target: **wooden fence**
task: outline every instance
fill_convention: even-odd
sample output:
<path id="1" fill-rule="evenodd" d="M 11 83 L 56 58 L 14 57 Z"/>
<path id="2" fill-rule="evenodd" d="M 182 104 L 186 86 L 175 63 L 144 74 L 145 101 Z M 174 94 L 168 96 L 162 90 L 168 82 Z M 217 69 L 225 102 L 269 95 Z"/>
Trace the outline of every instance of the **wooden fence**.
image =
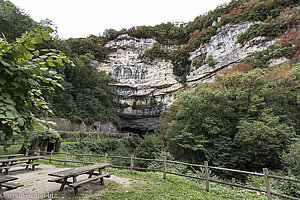
<path id="1" fill-rule="evenodd" d="M 152 159 L 138 158 L 133 155 L 129 157 L 119 156 L 109 156 L 106 152 L 104 155 L 82 154 L 73 154 L 66 152 L 64 153 L 60 152 L 32 151 L 26 151 L 26 156 L 31 152 L 36 155 L 45 154 L 51 156 L 48 158 L 44 158 L 45 160 L 49 160 L 50 164 L 52 161 L 63 162 L 64 164 L 68 163 L 89 164 L 95 164 L 91 162 L 86 162 L 86 157 L 103 157 L 105 164 L 109 158 L 114 159 L 114 158 L 130 160 L 130 166 L 119 166 L 113 165 L 112 167 L 114 168 L 129 169 L 132 175 L 134 169 L 135 170 L 162 172 L 163 174 L 163 178 L 165 181 L 167 174 L 171 174 L 190 178 L 205 181 L 206 191 L 209 192 L 210 182 L 246 189 L 260 192 L 266 194 L 268 200 L 272 200 L 272 195 L 281 197 L 293 200 L 300 200 L 299 198 L 273 192 L 272 193 L 270 182 L 270 178 L 300 183 L 300 180 L 277 176 L 269 174 L 268 168 L 263 168 L 263 173 L 250 172 L 232 169 L 210 166 L 206 160 L 203 165 L 174 161 L 168 161 L 164 155 L 163 160 Z M 210 178 L 209 173 L 210 168 L 211 169 L 225 171 L 257 176 L 264 177 L 265 186 L 265 190 L 260 189 L 234 183 L 231 183 L 213 179 Z M 167 163 L 177 164 L 186 166 L 203 168 L 205 173 L 204 177 L 200 177 L 183 174 L 167 171 Z M 134 160 L 145 161 L 150 161 L 158 162 L 163 164 L 163 170 L 158 169 L 140 168 L 134 166 Z M 72 156 L 83 157 L 82 161 L 76 161 L 68 160 L 68 156 Z M 65 155 L 65 160 L 54 159 L 52 155 L 59 154 Z"/>

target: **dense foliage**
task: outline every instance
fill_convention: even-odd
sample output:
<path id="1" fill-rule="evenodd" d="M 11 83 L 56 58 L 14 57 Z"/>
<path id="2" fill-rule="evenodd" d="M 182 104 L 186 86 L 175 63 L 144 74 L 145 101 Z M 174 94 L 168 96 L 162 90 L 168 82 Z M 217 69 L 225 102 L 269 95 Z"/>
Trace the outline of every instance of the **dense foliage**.
<path id="1" fill-rule="evenodd" d="M 220 77 L 217 82 L 211 85 L 200 84 L 195 92 L 188 93 L 179 98 L 162 116 L 162 120 L 160 125 L 160 129 L 162 136 L 166 140 L 169 150 L 176 159 L 185 160 L 191 162 L 202 163 L 207 160 L 214 165 L 239 169 L 254 170 L 261 170 L 264 166 L 273 169 L 281 168 L 281 156 L 284 151 L 288 149 L 292 138 L 296 136 L 296 130 L 299 135 L 299 122 L 297 118 L 298 107 L 297 92 L 299 88 L 299 72 L 300 68 L 299 63 L 294 66 L 282 66 L 277 68 L 263 69 L 256 69 L 247 73 L 242 72 L 228 73 L 223 77 Z"/>
<path id="2" fill-rule="evenodd" d="M 71 50 L 70 54 L 72 54 L 72 56 L 77 55 L 84 55 L 88 53 L 92 54 L 94 57 L 94 59 L 100 62 L 107 58 L 108 52 L 107 47 L 106 49 L 103 45 L 103 38 L 92 35 L 86 38 L 71 38 L 67 40 L 66 41 L 68 45 Z"/>
<path id="3" fill-rule="evenodd" d="M 76 67 L 72 67 L 67 65 L 59 70 L 65 80 L 61 82 L 65 90 L 57 90 L 51 93 L 48 93 L 47 98 L 51 103 L 51 108 L 57 117 L 65 118 L 78 123 L 82 123 L 83 122 L 88 125 L 92 124 L 96 121 L 107 122 L 111 122 L 117 126 L 118 124 L 118 117 L 116 116 L 116 112 L 119 107 L 118 98 L 117 94 L 113 86 L 111 86 L 112 82 L 113 82 L 109 75 L 103 72 L 98 72 L 93 63 L 94 56 L 88 53 L 84 55 L 76 56 L 71 57 Z"/>
<path id="4" fill-rule="evenodd" d="M 36 49 L 36 46 L 44 41 L 54 40 L 48 34 L 53 30 L 49 28 L 36 29 L 37 28 L 27 34 L 23 34 L 21 38 L 17 38 L 15 42 L 11 43 L 6 42 L 3 38 L 0 38 L 0 67 L 0 120 L 1 118 L 0 127 L 1 135 L 4 135 L 4 141 L 7 143 L 21 137 L 21 133 L 25 136 L 29 136 L 25 133 L 25 129 L 30 132 L 34 129 L 47 129 L 46 125 L 52 125 L 36 117 L 42 114 L 52 113 L 42 94 L 42 90 L 53 90 L 53 86 L 62 87 L 58 82 L 62 78 L 56 71 L 54 67 L 57 65 L 63 66 L 63 62 L 71 63 L 63 53 L 53 49 Z"/>
<path id="5" fill-rule="evenodd" d="M 32 30 L 38 26 L 38 23 L 36 22 L 29 16 L 22 11 L 9 1 L 1 0 L 0 1 L 0 34 L 2 34 L 3 33 L 5 37 L 8 42 L 13 42 L 17 37 L 21 37 L 21 35 L 27 31 Z"/>

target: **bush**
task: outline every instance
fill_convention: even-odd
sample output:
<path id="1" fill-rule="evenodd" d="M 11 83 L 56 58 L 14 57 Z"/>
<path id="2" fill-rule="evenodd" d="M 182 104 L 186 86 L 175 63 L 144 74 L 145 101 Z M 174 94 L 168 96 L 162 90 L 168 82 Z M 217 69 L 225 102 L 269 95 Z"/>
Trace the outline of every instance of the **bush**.
<path id="1" fill-rule="evenodd" d="M 283 154 L 282 159 L 283 165 L 285 170 L 289 172 L 293 175 L 299 178 L 300 180 L 300 139 L 298 139 L 297 142 L 293 143 L 290 148 L 289 151 Z"/>
<path id="2" fill-rule="evenodd" d="M 135 158 L 136 157 L 140 158 L 144 158 L 155 159 L 163 150 L 163 143 L 161 139 L 157 136 L 148 134 L 146 134 L 143 139 L 134 151 Z M 136 161 L 137 165 L 137 166 L 147 168 L 148 166 L 148 162 L 144 161 Z"/>

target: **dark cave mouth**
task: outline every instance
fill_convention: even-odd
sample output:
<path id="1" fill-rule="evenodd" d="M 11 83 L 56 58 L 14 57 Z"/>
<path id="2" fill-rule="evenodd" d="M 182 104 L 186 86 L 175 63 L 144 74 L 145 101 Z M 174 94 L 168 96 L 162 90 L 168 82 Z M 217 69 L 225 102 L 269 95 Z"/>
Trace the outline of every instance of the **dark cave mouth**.
<path id="1" fill-rule="evenodd" d="M 153 133 L 154 131 L 155 130 L 150 130 L 148 131 L 140 129 L 128 127 L 121 127 L 121 133 L 126 133 L 131 132 L 138 135 L 145 135 L 147 133 Z"/>

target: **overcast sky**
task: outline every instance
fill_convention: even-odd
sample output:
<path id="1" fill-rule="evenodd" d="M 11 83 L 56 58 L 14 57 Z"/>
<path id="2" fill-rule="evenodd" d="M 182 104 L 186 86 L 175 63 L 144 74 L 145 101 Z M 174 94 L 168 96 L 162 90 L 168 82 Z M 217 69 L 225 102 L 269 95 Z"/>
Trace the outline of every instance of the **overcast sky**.
<path id="1" fill-rule="evenodd" d="M 9 0 L 12 2 L 18 7 L 22 9 L 36 21 L 47 18 L 52 20 L 57 25 L 60 38 L 79 37 L 86 37 L 91 34 L 97 35 L 102 34 L 104 30 L 112 28 L 120 31 L 123 28 L 129 28 L 133 26 L 146 25 L 156 25 L 165 22 L 187 22 L 191 21 L 198 16 L 216 8 L 219 4 L 231 2 L 229 0 L 158 0 L 145 1 L 137 0 Z"/>

